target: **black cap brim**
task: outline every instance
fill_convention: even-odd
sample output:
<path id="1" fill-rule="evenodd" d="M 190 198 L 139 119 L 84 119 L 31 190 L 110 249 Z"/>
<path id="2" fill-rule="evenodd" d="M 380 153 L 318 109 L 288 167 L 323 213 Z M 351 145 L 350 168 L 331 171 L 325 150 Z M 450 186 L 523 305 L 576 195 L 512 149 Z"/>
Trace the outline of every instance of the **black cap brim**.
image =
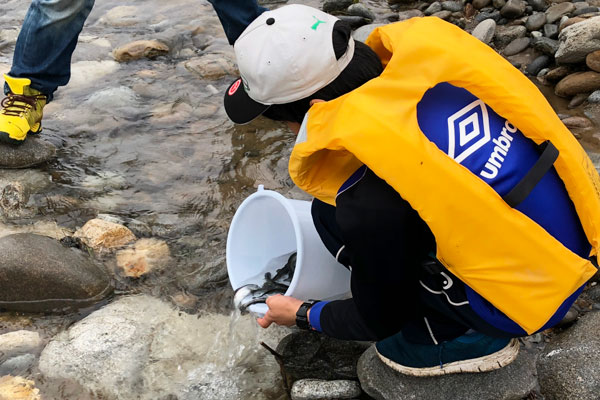
<path id="1" fill-rule="evenodd" d="M 240 77 L 229 86 L 224 97 L 224 104 L 227 115 L 234 123 L 241 124 L 248 123 L 266 111 L 271 106 L 257 102 L 248 96 L 248 95 L 244 89 L 242 79 Z"/>

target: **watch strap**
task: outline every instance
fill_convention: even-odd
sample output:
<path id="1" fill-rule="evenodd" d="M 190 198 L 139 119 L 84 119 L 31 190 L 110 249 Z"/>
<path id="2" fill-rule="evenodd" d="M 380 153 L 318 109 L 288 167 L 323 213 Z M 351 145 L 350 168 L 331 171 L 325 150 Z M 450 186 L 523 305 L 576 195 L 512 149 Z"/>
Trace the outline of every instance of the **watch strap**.
<path id="1" fill-rule="evenodd" d="M 310 300 L 303 303 L 298 310 L 296 314 L 296 323 L 297 327 L 304 330 L 308 330 L 311 328 L 307 314 L 309 309 L 318 301 L 314 300 Z"/>

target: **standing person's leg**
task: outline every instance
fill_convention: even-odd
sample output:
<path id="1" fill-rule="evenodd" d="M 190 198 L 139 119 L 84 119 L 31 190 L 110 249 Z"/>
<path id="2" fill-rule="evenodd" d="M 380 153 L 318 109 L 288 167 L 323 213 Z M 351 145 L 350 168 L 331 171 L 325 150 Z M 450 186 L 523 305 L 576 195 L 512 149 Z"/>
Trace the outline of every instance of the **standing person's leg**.
<path id="1" fill-rule="evenodd" d="M 5 92 L 7 96 L 2 102 L 2 110 L 0 110 L 0 141 L 15 144 L 22 144 L 28 133 L 40 133 L 44 105 L 51 99 L 58 86 L 66 85 L 70 78 L 71 58 L 84 23 L 94 4 L 94 0 L 34 0 L 31 4 L 26 16 L 16 44 L 11 71 L 6 76 Z"/>
<path id="2" fill-rule="evenodd" d="M 212 5 L 216 12 L 220 20 L 226 35 L 230 44 L 233 45 L 237 39 L 249 24 L 267 9 L 258 5 L 256 0 L 208 0 Z"/>

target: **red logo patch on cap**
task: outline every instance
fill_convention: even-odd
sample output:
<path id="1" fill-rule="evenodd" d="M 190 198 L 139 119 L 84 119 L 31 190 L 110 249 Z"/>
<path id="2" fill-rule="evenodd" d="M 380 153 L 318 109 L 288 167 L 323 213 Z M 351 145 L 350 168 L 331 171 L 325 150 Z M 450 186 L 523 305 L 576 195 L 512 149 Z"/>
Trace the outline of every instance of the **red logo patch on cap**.
<path id="1" fill-rule="evenodd" d="M 230 96 L 234 95 L 236 91 L 237 91 L 241 84 L 241 78 L 240 78 L 232 84 L 233 85 L 229 88 L 228 95 Z"/>

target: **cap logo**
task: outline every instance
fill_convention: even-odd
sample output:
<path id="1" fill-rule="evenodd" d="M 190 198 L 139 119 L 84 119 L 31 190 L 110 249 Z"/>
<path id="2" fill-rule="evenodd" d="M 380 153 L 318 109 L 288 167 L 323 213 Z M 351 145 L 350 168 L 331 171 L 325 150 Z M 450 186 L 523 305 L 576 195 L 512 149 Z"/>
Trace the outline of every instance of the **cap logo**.
<path id="1" fill-rule="evenodd" d="M 240 85 L 242 80 L 240 79 L 239 79 L 233 83 L 228 92 L 229 97 L 230 96 L 233 96 L 236 92 L 238 89 Z"/>
<path id="2" fill-rule="evenodd" d="M 322 23 L 326 23 L 326 21 L 322 21 L 320 20 L 315 16 L 312 17 L 317 21 L 312 25 L 311 29 L 316 30 L 317 30 L 318 26 Z"/>

